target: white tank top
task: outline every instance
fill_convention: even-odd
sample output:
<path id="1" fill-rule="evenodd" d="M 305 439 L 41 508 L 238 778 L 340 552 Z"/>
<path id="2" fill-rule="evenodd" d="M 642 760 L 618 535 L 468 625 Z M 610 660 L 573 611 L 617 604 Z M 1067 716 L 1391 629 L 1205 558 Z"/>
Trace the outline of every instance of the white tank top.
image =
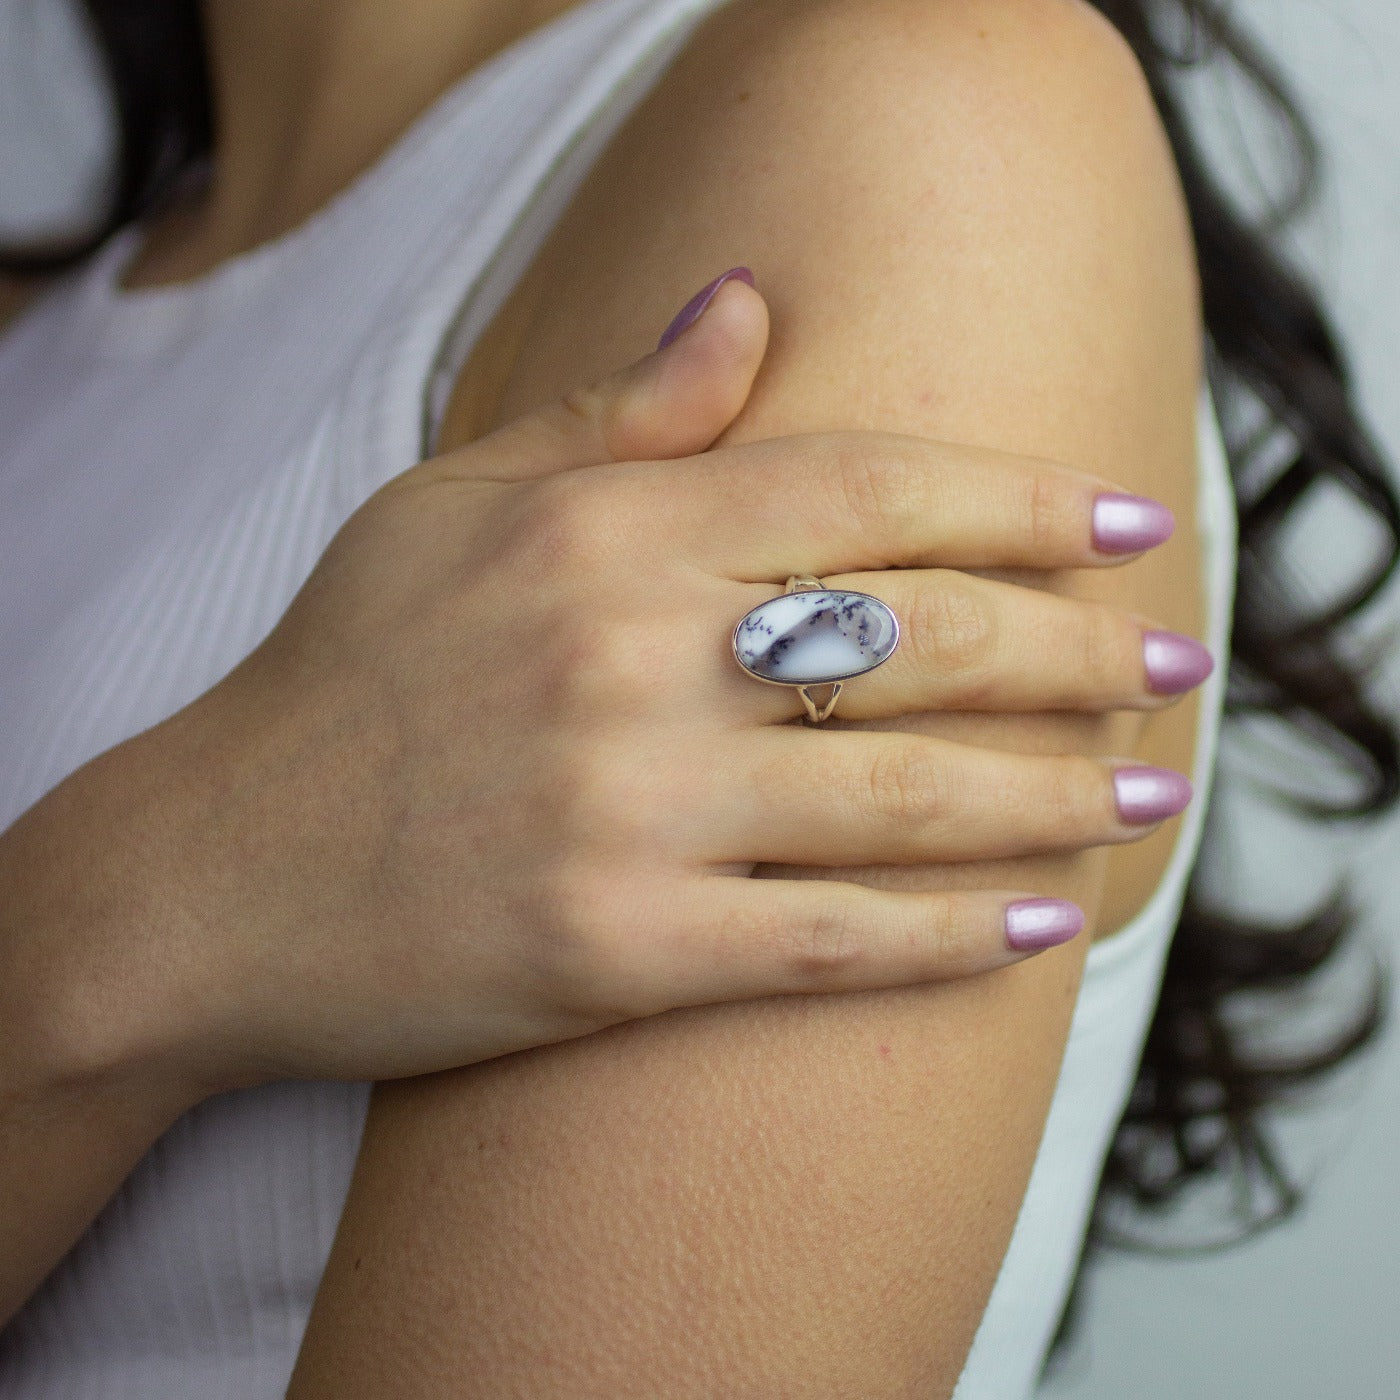
<path id="1" fill-rule="evenodd" d="M 0 828 L 89 758 L 171 714 L 224 676 L 273 626 L 337 528 L 370 491 L 426 455 L 455 374 L 617 126 L 664 69 L 697 21 L 723 0 L 586 0 L 464 78 L 417 121 L 388 154 L 305 225 L 187 285 L 128 292 L 117 285 L 139 237 L 127 230 L 40 301 L 0 342 Z M 368 1084 L 289 1082 L 218 1096 L 187 1113 L 153 1147 L 76 1246 L 0 1336 L 0 1395 L 17 1400 L 275 1400 L 287 1383 L 343 1204 L 367 1109 Z M 1031 1393 L 1080 1245 L 1101 1161 L 1130 1087 L 1200 828 L 1202 803 L 1189 811 L 1164 881 L 1138 919 L 1091 950 L 1058 1087 L 1013 1239 L 955 1397 L 959 1400 L 1016 1400 Z M 1203 392 L 1200 417 L 1201 522 L 1212 650 L 1225 657 L 1234 570 L 1233 500 L 1215 419 Z M 1205 688 L 1195 776 L 1203 790 L 1213 764 L 1224 666 Z"/>

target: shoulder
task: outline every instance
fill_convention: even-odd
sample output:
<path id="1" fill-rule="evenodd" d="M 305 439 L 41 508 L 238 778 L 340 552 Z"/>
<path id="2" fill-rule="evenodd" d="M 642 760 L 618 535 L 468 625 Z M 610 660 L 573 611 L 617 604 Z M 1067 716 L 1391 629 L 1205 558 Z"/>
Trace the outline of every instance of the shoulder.
<path id="1" fill-rule="evenodd" d="M 688 152 L 707 146 L 746 187 L 773 176 L 777 160 L 791 160 L 784 184 L 818 203 L 826 190 L 840 190 L 856 203 L 879 203 L 893 213 L 916 211 L 974 220 L 997 208 L 1037 213 L 1036 228 L 1122 237 L 1135 213 L 1141 227 L 1156 219 L 1160 233 L 1180 239 L 1186 231 L 1173 162 L 1145 76 L 1124 38 L 1083 0 L 751 0 L 717 14 L 672 78 L 658 89 L 651 139 L 660 146 L 689 131 Z M 744 170 L 736 170 L 735 151 L 757 158 Z"/>
<path id="2" fill-rule="evenodd" d="M 1154 110 L 1143 73 L 1121 33 L 1085 0 L 740 0 L 719 10 L 702 28 L 663 89 L 722 120 L 740 96 L 761 106 L 732 116 L 737 126 L 779 119 L 785 132 L 820 134 L 842 146 L 880 147 L 885 137 L 931 119 L 976 115 L 978 140 L 1011 138 L 1019 146 L 1030 133 L 1041 143 L 1069 134 L 1084 138 L 1153 140 Z M 844 119 L 858 112 L 867 120 L 852 124 Z M 902 160 L 915 153 L 899 148 Z"/>
<path id="3" fill-rule="evenodd" d="M 998 360 L 1012 370 L 1057 342 L 1063 358 L 1060 375 L 1137 371 L 1144 358 L 1192 398 L 1199 375 L 1199 312 L 1191 232 L 1171 153 L 1141 69 L 1117 31 L 1083 0 L 737 0 L 710 17 L 612 143 L 575 199 L 541 260 L 540 297 L 551 316 L 535 319 L 506 414 L 644 352 L 673 310 L 724 266 L 750 265 L 775 314 L 774 370 L 800 340 L 810 364 L 832 353 L 834 328 L 840 326 L 848 365 L 897 339 L 909 347 L 908 373 L 951 369 L 924 332 L 937 316 L 945 340 L 1002 338 Z M 932 422 L 897 414 L 879 425 L 956 436 L 967 419 Z M 1054 442 L 999 441 L 1011 450 L 1052 452 Z M 581 351 L 574 309 L 588 324 L 587 348 Z M 864 426 L 848 412 L 839 427 Z"/>

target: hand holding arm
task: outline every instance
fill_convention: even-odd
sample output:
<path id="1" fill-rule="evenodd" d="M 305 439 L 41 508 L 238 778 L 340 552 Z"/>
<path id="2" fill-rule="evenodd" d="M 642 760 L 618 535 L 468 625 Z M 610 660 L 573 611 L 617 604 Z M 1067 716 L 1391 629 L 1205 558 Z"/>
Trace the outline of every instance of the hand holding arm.
<path id="1" fill-rule="evenodd" d="M 982 976 L 878 992 L 684 1009 L 564 1044 L 376 1089 L 354 1182 L 302 1351 L 293 1396 L 454 1395 L 559 1397 L 946 1396 L 952 1392 L 1016 1219 L 1058 1074 L 1088 940 Z M 1201 564 L 1193 528 L 1200 333 L 1190 234 L 1165 139 L 1133 57 L 1099 14 L 1074 0 L 876 0 L 853 5 L 759 0 L 726 9 L 701 32 L 596 168 L 545 256 L 540 292 L 500 410 L 503 420 L 632 351 L 692 287 L 731 262 L 750 262 L 774 310 L 774 346 L 730 441 L 847 427 L 883 428 L 1071 461 L 1173 506 L 1180 526 L 1173 542 L 1125 570 L 1075 569 L 1023 578 L 1051 594 L 1123 605 L 1186 633 L 1197 629 Z M 1098 851 L 861 867 L 761 867 L 762 873 L 933 891 L 1040 888 L 1080 903 L 1103 934 L 1121 927 L 1159 882 L 1174 832 L 1169 824 L 1145 841 Z M 1123 755 L 1182 769 L 1192 761 L 1193 705 L 1161 711 L 923 712 L 839 723 L 1030 754 Z M 995 499 L 1006 457 L 988 457 L 975 489 Z M 793 736 L 814 741 L 870 737 L 842 728 Z M 950 627 L 945 637 L 975 643 L 978 629 Z"/>
<path id="2" fill-rule="evenodd" d="M 987 616 L 1064 636 L 1063 664 L 1029 666 L 1013 646 L 976 679 L 983 706 L 1163 707 L 1144 668 L 1142 625 L 1125 615 L 986 580 L 959 582 L 943 566 L 1107 566 L 1130 557 L 1094 528 L 1112 484 L 1062 466 L 889 435 L 830 434 L 699 453 L 742 408 L 764 349 L 766 310 L 755 292 L 734 285 L 666 352 L 397 478 L 348 521 L 272 635 L 222 683 L 167 721 L 80 768 L 0 839 L 0 984 L 9 1036 L 0 1118 L 0 1197 L 21 1207 L 4 1218 L 0 1303 L 11 1312 L 68 1246 L 155 1135 L 204 1094 L 283 1077 L 391 1078 L 464 1065 L 685 1005 L 795 992 L 882 987 L 1004 966 L 1076 931 L 1063 920 L 1047 935 L 1033 889 L 895 893 L 853 884 L 746 880 L 757 863 L 963 858 L 1131 841 L 1150 824 L 1119 807 L 1111 765 L 1080 757 L 1024 759 L 913 736 L 798 733 L 792 692 L 746 679 L 722 646 L 737 617 L 776 592 L 767 580 L 792 568 L 886 597 L 910 626 L 907 647 L 849 691 L 850 716 L 892 716 L 950 698 L 922 634 L 955 588 Z M 976 489 L 993 457 L 999 467 L 995 492 Z M 1088 647 L 1100 661 L 1089 674 L 1074 659 Z"/>

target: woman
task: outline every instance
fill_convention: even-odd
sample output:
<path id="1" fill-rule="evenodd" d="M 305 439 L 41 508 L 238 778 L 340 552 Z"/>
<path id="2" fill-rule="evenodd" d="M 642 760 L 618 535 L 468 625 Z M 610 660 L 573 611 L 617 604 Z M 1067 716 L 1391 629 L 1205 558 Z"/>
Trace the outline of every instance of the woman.
<path id="1" fill-rule="evenodd" d="M 1157 826 L 1210 765 L 1220 678 L 1197 705 L 1163 703 L 1202 678 L 1187 633 L 1223 646 L 1231 556 L 1222 464 L 1200 393 L 1200 335 L 1191 240 L 1167 145 L 1136 65 L 1108 27 L 1081 5 L 558 3 L 258 5 L 204 8 L 219 133 L 212 185 L 114 240 L 16 326 L 1 375 L 16 433 L 11 567 L 24 579 L 62 547 L 76 563 L 37 598 L 11 643 L 23 732 L 14 795 L 37 803 L 5 836 L 8 1012 L 28 1031 L 9 1125 L 15 1305 L 80 1233 L 81 1240 L 8 1329 L 5 1382 L 19 1394 L 278 1394 L 328 1394 L 1014 1394 L 1028 1386 L 1059 1308 L 1105 1141 L 1123 1102 L 1200 821 Z M 805 571 L 887 599 L 925 652 L 854 681 L 827 733 L 789 727 L 794 698 L 702 657 L 712 632 Z M 744 260 L 755 266 L 764 301 L 730 277 L 657 359 L 553 409 L 536 407 L 636 356 L 689 288 Z M 1024 896 L 1052 900 L 1054 950 L 1004 968 Z M 1151 496 L 1174 508 L 1183 529 L 1124 570 L 1090 568 L 1160 543 Z M 1137 514 L 1127 536 L 1092 534 L 1102 495 Z M 932 439 L 826 437 L 745 448 L 780 435 L 860 428 Z M 770 991 L 834 988 L 850 995 L 700 1005 Z M 1176 663 L 1153 671 L 1142 622 Z M 1005 453 L 1072 462 L 1089 479 Z M 1073 938 L 1078 905 L 1101 941 Z"/>

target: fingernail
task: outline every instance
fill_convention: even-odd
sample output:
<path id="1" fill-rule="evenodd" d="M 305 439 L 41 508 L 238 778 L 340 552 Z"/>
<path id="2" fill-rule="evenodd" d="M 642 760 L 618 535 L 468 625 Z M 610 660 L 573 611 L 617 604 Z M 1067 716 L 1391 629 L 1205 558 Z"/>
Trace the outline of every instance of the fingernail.
<path id="1" fill-rule="evenodd" d="M 1175 527 L 1174 515 L 1168 507 L 1152 499 L 1121 493 L 1104 493 L 1096 498 L 1093 509 L 1093 544 L 1098 551 L 1110 554 L 1136 553 L 1156 547 L 1171 537 Z"/>
<path id="2" fill-rule="evenodd" d="M 1144 663 L 1149 689 L 1158 695 L 1179 695 L 1194 689 L 1210 676 L 1214 668 L 1214 660 L 1209 651 L 1193 638 L 1165 630 L 1149 630 L 1144 633 Z"/>
<path id="3" fill-rule="evenodd" d="M 1194 796 L 1192 785 L 1184 775 L 1171 770 L 1142 766 L 1129 766 L 1116 770 L 1113 780 L 1118 811 L 1121 820 L 1131 825 L 1143 825 L 1161 821 L 1182 812 Z"/>
<path id="4" fill-rule="evenodd" d="M 703 288 L 689 300 L 662 334 L 657 349 L 663 350 L 699 319 L 721 286 L 732 280 L 743 281 L 751 287 L 755 285 L 752 272 L 747 267 L 737 267 L 727 271 Z"/>
<path id="5" fill-rule="evenodd" d="M 1066 943 L 1082 931 L 1086 918 L 1081 908 L 1072 902 L 1049 898 L 1035 898 L 1008 904 L 1005 914 L 1005 934 L 1008 947 L 1015 951 L 1036 952 Z"/>

